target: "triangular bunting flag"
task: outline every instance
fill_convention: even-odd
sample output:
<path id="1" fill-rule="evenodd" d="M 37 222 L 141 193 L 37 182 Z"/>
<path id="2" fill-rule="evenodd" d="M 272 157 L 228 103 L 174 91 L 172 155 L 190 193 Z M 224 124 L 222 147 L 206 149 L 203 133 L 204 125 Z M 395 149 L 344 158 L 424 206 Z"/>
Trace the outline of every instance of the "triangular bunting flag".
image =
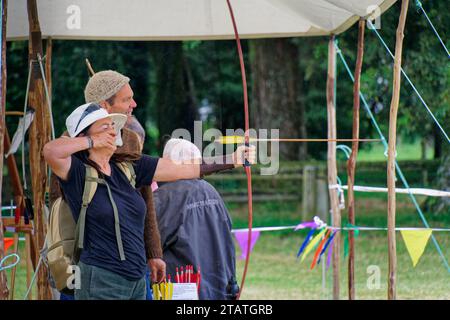
<path id="1" fill-rule="evenodd" d="M 7 252 L 9 248 L 13 245 L 14 241 L 14 239 L 12 238 L 4 238 L 4 252 Z"/>
<path id="2" fill-rule="evenodd" d="M 240 231 L 234 233 L 235 236 L 241 250 L 241 255 L 238 259 L 246 259 L 247 254 L 248 250 L 248 231 Z M 260 235 L 260 231 L 252 231 L 250 252 L 251 252 Z"/>
<path id="3" fill-rule="evenodd" d="M 312 228 L 308 233 L 304 241 L 300 247 L 300 248 L 297 254 L 297 258 L 299 258 L 299 257 L 302 253 L 306 247 L 310 239 L 315 231 L 316 231 L 315 228 Z"/>
<path id="4" fill-rule="evenodd" d="M 323 228 L 311 241 L 305 249 L 305 250 L 301 258 L 301 262 L 305 259 L 308 254 L 318 243 L 321 239 L 321 238 L 327 230 L 327 228 Z"/>
<path id="5" fill-rule="evenodd" d="M 413 263 L 414 268 L 416 266 L 425 249 L 428 240 L 432 233 L 432 229 L 424 230 L 400 230 L 407 249 L 409 253 Z"/>
<path id="6" fill-rule="evenodd" d="M 349 234 L 350 230 L 344 230 L 343 235 L 344 233 L 344 259 L 348 256 L 349 250 Z M 358 237 L 360 229 L 355 229 L 353 230 L 354 238 L 355 239 Z M 349 223 L 347 223 L 346 226 L 348 228 L 357 228 L 356 226 Z"/>
<path id="7" fill-rule="evenodd" d="M 328 230 L 324 237 L 320 243 L 315 253 L 310 269 L 312 270 L 316 264 L 318 258 L 320 253 L 321 253 L 323 247 L 325 243 L 331 232 L 331 229 L 328 229 Z"/>
<path id="8" fill-rule="evenodd" d="M 304 222 L 299 224 L 295 227 L 294 231 L 296 231 L 300 229 L 309 228 L 314 229 L 318 227 L 316 223 L 313 221 L 307 221 L 309 222 Z"/>
<path id="9" fill-rule="evenodd" d="M 321 259 L 326 251 L 328 247 L 332 241 L 337 232 L 337 230 L 335 230 L 328 239 L 323 248 L 320 254 L 319 253 L 319 258 L 317 264 L 319 264 L 321 260 Z"/>

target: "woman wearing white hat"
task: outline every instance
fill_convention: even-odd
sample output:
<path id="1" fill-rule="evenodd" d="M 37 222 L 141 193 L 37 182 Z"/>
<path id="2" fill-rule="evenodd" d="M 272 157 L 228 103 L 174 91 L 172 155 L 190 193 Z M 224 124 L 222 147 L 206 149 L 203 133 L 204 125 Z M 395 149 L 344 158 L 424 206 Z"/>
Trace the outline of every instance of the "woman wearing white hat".
<path id="1" fill-rule="evenodd" d="M 119 168 L 117 162 L 132 162 L 136 176 L 136 187 L 150 185 L 153 181 L 170 181 L 199 178 L 202 171 L 201 164 L 177 164 L 167 159 L 161 159 L 144 155 L 114 155 L 117 145 L 121 145 L 120 131 L 128 118 L 124 114 L 110 114 L 98 105 L 93 103 L 80 106 L 67 118 L 66 125 L 70 138 L 59 138 L 44 145 L 44 156 L 53 171 L 59 178 L 63 192 L 76 221 L 80 214 L 87 164 L 96 169 L 104 184 L 99 184 L 86 212 L 84 244 L 79 263 L 81 274 L 81 288 L 75 290 L 75 300 L 94 299 L 145 299 L 145 285 L 146 259 L 143 237 L 146 208 L 144 200 L 131 184 L 126 176 Z M 246 158 L 251 163 L 255 163 L 255 149 L 251 147 L 239 147 L 233 155 L 234 167 L 241 165 Z M 111 196 L 114 201 L 116 208 L 112 205 Z"/>

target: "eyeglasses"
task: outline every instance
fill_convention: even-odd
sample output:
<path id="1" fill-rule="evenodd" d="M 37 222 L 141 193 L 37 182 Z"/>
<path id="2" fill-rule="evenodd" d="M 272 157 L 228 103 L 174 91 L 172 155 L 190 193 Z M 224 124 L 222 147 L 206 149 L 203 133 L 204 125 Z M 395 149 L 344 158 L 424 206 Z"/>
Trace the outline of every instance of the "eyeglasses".
<path id="1" fill-rule="evenodd" d="M 115 122 L 111 122 L 113 123 L 103 124 L 102 127 L 105 131 L 106 130 L 112 128 L 110 129 L 114 129 L 115 127 Z"/>
<path id="2" fill-rule="evenodd" d="M 83 119 L 88 115 L 93 112 L 99 110 L 100 110 L 100 108 L 99 106 L 95 104 L 91 104 L 84 110 L 76 126 L 74 131 L 76 132 L 78 127 Z"/>

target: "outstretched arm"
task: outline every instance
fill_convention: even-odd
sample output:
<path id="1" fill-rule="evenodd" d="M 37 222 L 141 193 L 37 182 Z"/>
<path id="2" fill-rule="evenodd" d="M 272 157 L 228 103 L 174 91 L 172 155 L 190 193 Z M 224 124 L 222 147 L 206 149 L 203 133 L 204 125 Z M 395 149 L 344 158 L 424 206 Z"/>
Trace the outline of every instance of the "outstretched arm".
<path id="1" fill-rule="evenodd" d="M 153 179 L 156 181 L 166 182 L 167 181 L 174 181 L 184 179 L 191 179 L 200 178 L 201 176 L 200 164 L 179 164 L 172 161 L 168 159 L 163 158 L 158 161 L 158 163 Z M 256 157 L 256 148 L 253 146 L 248 147 L 244 146 L 239 146 L 232 156 L 234 167 L 241 166 L 244 162 L 246 158 L 251 164 L 255 163 Z"/>

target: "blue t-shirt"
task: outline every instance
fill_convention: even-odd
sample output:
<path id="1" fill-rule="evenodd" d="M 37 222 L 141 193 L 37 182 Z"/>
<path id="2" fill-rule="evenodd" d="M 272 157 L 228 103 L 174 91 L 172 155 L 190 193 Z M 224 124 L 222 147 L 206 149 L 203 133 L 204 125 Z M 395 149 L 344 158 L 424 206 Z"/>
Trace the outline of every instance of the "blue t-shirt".
<path id="1" fill-rule="evenodd" d="M 80 259 L 83 263 L 99 267 L 113 272 L 133 281 L 144 278 L 146 270 L 146 257 L 144 245 L 144 222 L 147 210 L 145 202 L 138 190 L 132 187 L 128 179 L 122 171 L 114 162 L 110 162 L 111 170 L 111 176 L 103 176 L 110 188 L 118 210 L 121 234 L 125 257 L 124 261 L 120 260 L 116 237 L 114 213 L 106 186 L 98 183 L 96 192 L 87 209 L 85 228 L 84 247 L 81 253 Z M 76 221 L 78 220 L 82 203 L 82 196 L 85 182 L 86 170 L 84 163 L 73 155 L 67 181 L 59 180 L 66 200 Z M 151 184 L 159 158 L 144 155 L 134 163 L 136 178 L 136 188 Z"/>

